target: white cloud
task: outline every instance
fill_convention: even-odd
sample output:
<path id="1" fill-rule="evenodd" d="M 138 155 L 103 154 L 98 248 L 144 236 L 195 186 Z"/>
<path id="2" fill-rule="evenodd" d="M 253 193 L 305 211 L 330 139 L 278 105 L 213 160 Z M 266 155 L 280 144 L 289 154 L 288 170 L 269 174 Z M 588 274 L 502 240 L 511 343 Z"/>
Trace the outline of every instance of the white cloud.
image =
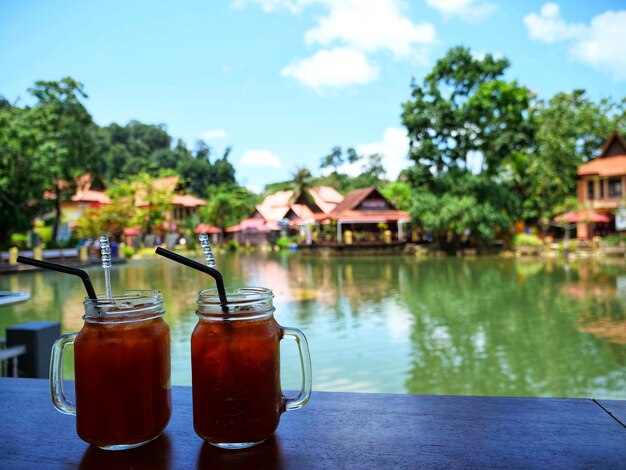
<path id="1" fill-rule="evenodd" d="M 241 159 L 241 166 L 248 166 L 269 167 L 278 168 L 283 167 L 280 158 L 267 150 L 247 150 L 243 155 Z"/>
<path id="2" fill-rule="evenodd" d="M 316 25 L 305 33 L 304 41 L 307 45 L 324 47 L 311 56 L 292 63 L 283 68 L 282 75 L 295 78 L 304 84 L 317 90 L 324 87 L 343 87 L 355 84 L 365 84 L 378 78 L 378 66 L 372 64 L 373 54 L 383 52 L 391 53 L 396 59 L 411 59 L 425 64 L 430 48 L 436 42 L 436 29 L 432 23 L 424 22 L 414 22 L 405 14 L 409 3 L 404 0 L 236 0 L 232 6 L 241 7 L 252 2 L 260 5 L 263 10 L 268 12 L 285 11 L 296 14 L 308 7 L 314 7 L 323 12 L 317 19 Z M 360 69 L 349 74 L 346 66 L 338 62 L 342 56 Z M 337 66 L 341 68 L 335 73 L 328 68 Z"/>
<path id="3" fill-rule="evenodd" d="M 283 68 L 281 72 L 283 76 L 293 77 L 305 85 L 314 89 L 318 92 L 326 88 L 338 88 L 356 84 L 366 84 L 378 78 L 379 72 L 377 67 L 370 64 L 362 51 L 346 48 L 335 48 L 328 50 L 322 49 L 311 57 L 294 62 Z"/>
<path id="4" fill-rule="evenodd" d="M 497 10 L 497 6 L 496 5 L 484 0 L 427 0 L 427 4 L 431 7 L 439 11 L 443 15 L 448 17 L 455 16 L 461 19 L 472 22 L 482 20 Z"/>
<path id="5" fill-rule="evenodd" d="M 319 44 L 323 46 L 327 46 L 337 41 L 348 46 L 367 52 L 375 52 L 381 50 L 388 50 L 396 57 L 400 58 L 409 57 L 416 54 L 415 45 L 434 43 L 436 35 L 435 27 L 430 23 L 414 23 L 401 12 L 401 3 L 396 0 L 345 0 L 343 1 L 327 1 L 323 2 L 329 9 L 328 14 L 320 18 L 316 27 L 306 32 L 304 41 L 308 44 Z"/>
<path id="6" fill-rule="evenodd" d="M 308 0 L 234 0 L 232 4 L 232 8 L 239 9 L 244 7 L 249 3 L 256 3 L 260 5 L 264 12 L 272 12 L 287 11 L 293 13 L 298 13 L 305 4 L 309 3 Z"/>
<path id="7" fill-rule="evenodd" d="M 576 23 L 568 23 L 562 19 L 559 6 L 554 3 L 545 3 L 538 14 L 533 12 L 524 17 L 524 21 L 531 39 L 550 44 L 565 41 L 570 43 L 570 53 L 573 58 L 598 70 L 610 73 L 616 80 L 626 80 L 626 24 L 626 10 L 616 11 L 607 11 L 592 18 L 590 24 Z"/>
<path id="8" fill-rule="evenodd" d="M 385 169 L 387 178 L 394 180 L 397 178 L 401 170 L 409 166 L 410 162 L 408 158 L 409 144 L 409 140 L 406 129 L 402 128 L 387 128 L 384 132 L 382 141 L 378 142 L 357 145 L 355 149 L 357 154 L 367 156 L 377 153 L 383 156 L 382 162 Z"/>
<path id="9" fill-rule="evenodd" d="M 204 140 L 209 140 L 222 139 L 227 137 L 227 133 L 223 130 L 219 129 L 215 129 L 211 130 L 204 131 L 200 134 L 200 138 Z"/>
<path id="10" fill-rule="evenodd" d="M 357 154 L 362 156 L 365 160 L 369 155 L 378 154 L 382 155 L 382 163 L 388 179 L 395 180 L 401 171 L 412 164 L 408 158 L 409 140 L 405 128 L 393 128 L 391 127 L 384 130 L 382 141 L 360 144 L 355 147 Z M 338 172 L 346 174 L 352 177 L 358 176 L 362 171 L 365 161 L 358 161 L 355 163 L 345 163 L 336 169 Z M 322 171 L 323 174 L 329 174 L 333 169 L 327 168 Z"/>

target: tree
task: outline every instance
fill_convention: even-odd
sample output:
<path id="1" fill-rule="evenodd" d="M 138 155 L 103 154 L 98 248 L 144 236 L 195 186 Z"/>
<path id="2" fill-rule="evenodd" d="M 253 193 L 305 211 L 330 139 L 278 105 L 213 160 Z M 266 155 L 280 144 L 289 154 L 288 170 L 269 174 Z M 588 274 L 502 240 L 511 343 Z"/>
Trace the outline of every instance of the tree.
<path id="1" fill-rule="evenodd" d="M 129 208 L 125 216 L 122 228 L 129 225 L 140 226 L 147 233 L 151 233 L 153 228 L 160 226 L 165 219 L 167 213 L 171 208 L 171 202 L 173 195 L 173 190 L 155 187 L 149 174 L 142 173 L 125 180 L 115 180 L 113 186 L 108 189 L 107 193 L 112 201 L 119 201 L 119 205 Z M 109 209 L 113 213 L 118 209 L 114 206 Z"/>
<path id="2" fill-rule="evenodd" d="M 527 191 L 525 195 L 524 218 L 537 220 L 546 231 L 550 221 L 558 213 L 559 207 L 564 204 L 567 198 L 575 195 L 577 170 L 582 163 L 596 156 L 611 131 L 626 129 L 626 120 L 624 116 L 623 103 L 617 104 L 609 100 L 602 100 L 596 103 L 588 98 L 584 90 L 575 90 L 569 93 L 558 93 L 548 101 L 539 100 L 534 116 L 536 127 L 535 147 L 527 154 L 524 162 L 529 182 Z"/>
<path id="3" fill-rule="evenodd" d="M 432 168 L 435 174 L 439 174 L 451 168 L 459 167 L 468 168 L 470 158 L 475 155 L 482 156 L 483 162 L 481 170 L 493 175 L 497 173 L 503 159 L 513 152 L 527 147 L 532 139 L 532 128 L 528 119 L 529 106 L 532 95 L 529 90 L 514 82 L 508 82 L 501 79 L 509 64 L 508 59 L 495 59 L 490 53 L 481 59 L 475 58 L 467 48 L 456 47 L 449 50 L 445 56 L 437 62 L 433 69 L 425 78 L 422 84 L 412 83 L 412 99 L 403 104 L 402 121 L 407 128 L 410 141 L 410 156 L 417 164 Z"/>
<path id="4" fill-rule="evenodd" d="M 230 147 L 226 148 L 222 157 L 217 159 L 213 165 L 210 161 L 211 149 L 203 141 L 199 141 L 196 145 L 196 151 L 195 155 L 180 159 L 177 168 L 177 172 L 182 178 L 187 189 L 188 190 L 199 197 L 208 197 L 207 188 L 215 186 L 236 184 L 235 175 L 235 169 L 228 160 L 228 156 L 231 150 Z"/>
<path id="5" fill-rule="evenodd" d="M 293 193 L 292 198 L 292 202 L 302 195 L 304 198 L 309 197 L 308 192 L 312 185 L 311 183 L 312 177 L 310 170 L 305 167 L 297 167 L 295 171 L 292 174 L 292 189 Z"/>
<path id="6" fill-rule="evenodd" d="M 47 174 L 48 169 L 44 160 L 38 157 L 37 151 L 41 138 L 41 131 L 35 124 L 35 115 L 36 111 L 13 106 L 4 101 L 0 111 L 0 243 L 5 244 L 9 242 L 12 233 L 30 228 L 32 219 L 46 210 L 50 203 L 42 197 L 50 184 Z"/>
<path id="7" fill-rule="evenodd" d="M 320 168 L 332 168 L 335 173 L 343 163 L 343 159 L 341 147 L 335 146 L 328 155 L 324 156 L 321 161 Z"/>
<path id="8" fill-rule="evenodd" d="M 252 213 L 257 202 L 258 197 L 246 189 L 235 184 L 226 184 L 208 188 L 209 197 L 207 206 L 201 209 L 202 218 L 212 225 L 218 227 L 224 231 L 226 227 L 235 224 Z"/>
<path id="9" fill-rule="evenodd" d="M 54 205 L 53 240 L 57 239 L 58 229 L 61 219 L 61 203 L 65 197 L 73 192 L 75 178 L 86 171 L 95 170 L 91 165 L 95 147 L 92 129 L 93 123 L 90 115 L 81 102 L 79 98 L 87 98 L 83 85 L 70 77 L 66 77 L 59 81 L 39 81 L 28 91 L 39 100 L 33 108 L 35 125 L 40 131 L 36 157 L 45 162 L 45 175 L 49 183 Z"/>
<path id="10" fill-rule="evenodd" d="M 513 222 L 513 215 L 517 210 L 517 200 L 512 192 L 504 186 L 482 175 L 475 175 L 465 170 L 455 169 L 438 179 L 435 186 L 429 191 L 415 191 L 411 214 L 413 219 L 423 227 L 432 231 L 434 238 L 442 249 L 452 254 L 459 249 L 464 236 L 478 245 L 487 246 L 493 241 L 496 231 L 506 236 Z"/>
<path id="11" fill-rule="evenodd" d="M 411 186 L 406 181 L 395 181 L 385 185 L 385 186 L 381 188 L 381 192 L 385 198 L 392 202 L 393 205 L 400 210 L 403 210 L 407 211 L 411 209 L 412 203 L 412 197 L 413 195 Z"/>

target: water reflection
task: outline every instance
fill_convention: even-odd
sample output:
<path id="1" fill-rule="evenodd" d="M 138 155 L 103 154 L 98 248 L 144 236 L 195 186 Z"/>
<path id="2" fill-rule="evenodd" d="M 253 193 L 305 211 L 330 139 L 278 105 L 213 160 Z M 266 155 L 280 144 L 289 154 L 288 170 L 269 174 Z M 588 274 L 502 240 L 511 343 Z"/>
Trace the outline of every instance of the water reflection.
<path id="1" fill-rule="evenodd" d="M 589 396 L 626 399 L 626 265 L 622 259 L 609 265 L 590 260 L 567 264 L 559 260 L 514 260 L 493 258 L 420 260 L 409 257 L 317 258 L 288 253 L 243 253 L 219 255 L 217 261 L 225 276 L 226 284 L 270 287 L 275 293 L 276 317 L 280 324 L 302 328 L 309 338 L 314 368 L 314 390 L 487 395 L 560 396 Z M 112 284 L 131 289 L 158 289 L 164 292 L 167 321 L 172 329 L 173 384 L 191 384 L 189 338 L 197 320 L 194 314 L 197 291 L 214 285 L 205 275 L 166 260 L 148 260 L 112 269 Z M 36 319 L 59 319 L 67 332 L 81 327 L 83 287 L 68 276 L 42 272 L 0 277 L 0 289 L 31 290 L 34 300 L 0 311 L 0 326 Z M 283 349 L 283 385 L 287 388 L 300 388 L 299 362 L 293 344 L 285 344 Z M 92 274 L 98 289 L 102 287 L 97 268 Z"/>

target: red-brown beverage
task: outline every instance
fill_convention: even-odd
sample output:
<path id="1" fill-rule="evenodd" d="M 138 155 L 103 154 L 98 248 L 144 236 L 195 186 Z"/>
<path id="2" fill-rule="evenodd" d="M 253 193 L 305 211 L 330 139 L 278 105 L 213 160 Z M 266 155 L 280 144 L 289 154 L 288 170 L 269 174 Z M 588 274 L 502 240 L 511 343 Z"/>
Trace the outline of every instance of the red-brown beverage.
<path id="1" fill-rule="evenodd" d="M 165 430 L 171 415 L 170 364 L 170 329 L 162 318 L 164 312 L 161 294 L 157 291 L 126 291 L 113 294 L 113 299 L 103 298 L 85 300 L 85 323 L 80 332 L 65 335 L 53 345 L 51 368 L 51 387 L 53 404 L 62 413 L 76 415 L 77 432 L 80 438 L 89 443 L 105 449 L 122 450 L 144 444 L 158 437 Z M 75 347 L 74 355 L 75 373 L 76 404 L 70 403 L 65 396 L 62 385 L 62 359 L 64 347 L 73 343 Z"/>
<path id="2" fill-rule="evenodd" d="M 191 337 L 193 410 L 195 431 L 204 440 L 220 447 L 234 449 L 248 447 L 259 443 L 271 436 L 277 428 L 281 414 L 286 410 L 299 408 L 305 404 L 310 395 L 310 362 L 306 340 L 300 331 L 280 327 L 273 317 L 272 290 L 259 288 L 238 288 L 227 290 L 227 308 L 219 301 L 216 293 L 211 290 L 201 292 L 198 302 L 199 321 Z M 280 341 L 283 336 L 297 336 L 306 351 L 302 354 L 304 383 L 302 393 L 295 399 L 283 397 L 280 382 Z"/>
<path id="3" fill-rule="evenodd" d="M 171 416 L 170 377 L 170 337 L 168 325 L 160 317 L 138 322 L 113 324 L 101 323 L 86 323 L 75 340 L 75 360 L 77 424 L 77 432 L 80 438 L 99 447 L 113 446 L 122 443 L 130 445 L 152 440 L 163 432 Z"/>
<path id="4" fill-rule="evenodd" d="M 194 417 L 194 426 L 198 435 L 209 442 L 220 443 L 255 442 L 261 441 L 272 435 L 277 426 L 284 406 L 280 383 L 280 328 L 271 316 L 260 320 L 210 322 L 200 320 L 192 336 L 192 362 Z"/>

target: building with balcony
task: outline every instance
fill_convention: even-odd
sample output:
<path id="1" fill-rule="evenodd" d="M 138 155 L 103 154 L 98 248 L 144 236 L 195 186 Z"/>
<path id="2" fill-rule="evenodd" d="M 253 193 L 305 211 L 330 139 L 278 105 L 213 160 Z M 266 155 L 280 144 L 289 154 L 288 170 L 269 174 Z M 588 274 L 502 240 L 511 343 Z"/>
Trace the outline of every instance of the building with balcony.
<path id="1" fill-rule="evenodd" d="M 626 142 L 617 132 L 613 132 L 606 141 L 599 156 L 580 166 L 577 173 L 577 199 L 581 205 L 610 218 L 610 222 L 593 226 L 588 222 L 578 222 L 577 227 L 577 234 L 578 238 L 586 239 L 596 235 L 606 234 L 615 230 L 615 210 L 624 205 L 624 191 L 626 187 Z"/>

